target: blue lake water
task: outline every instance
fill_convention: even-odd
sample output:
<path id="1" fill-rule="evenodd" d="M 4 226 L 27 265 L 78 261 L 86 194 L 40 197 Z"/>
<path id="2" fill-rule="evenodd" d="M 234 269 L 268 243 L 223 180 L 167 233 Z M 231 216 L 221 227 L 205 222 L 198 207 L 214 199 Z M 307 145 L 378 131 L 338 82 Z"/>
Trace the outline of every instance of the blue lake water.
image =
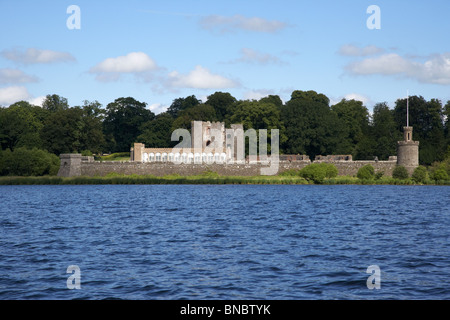
<path id="1" fill-rule="evenodd" d="M 303 299 L 450 299 L 450 186 L 372 186 L 208 185 L 94 185 L 90 186 L 0 186 L 0 299 L 250 299 L 298 300 Z M 69 265 L 76 265 L 80 270 L 80 289 L 68 289 L 67 279 L 74 274 L 66 272 Z M 367 267 L 377 265 L 381 272 L 379 279 L 380 289 L 369 289 Z"/>

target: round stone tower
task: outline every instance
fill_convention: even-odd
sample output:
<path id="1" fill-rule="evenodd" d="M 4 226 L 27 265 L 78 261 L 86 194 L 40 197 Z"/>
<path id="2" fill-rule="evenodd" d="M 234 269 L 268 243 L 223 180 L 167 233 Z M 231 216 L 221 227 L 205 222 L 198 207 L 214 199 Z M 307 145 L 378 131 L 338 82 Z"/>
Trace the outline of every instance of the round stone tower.
<path id="1" fill-rule="evenodd" d="M 412 135 L 413 127 L 407 126 L 403 128 L 404 130 L 404 141 L 398 141 L 397 146 L 397 164 L 405 167 L 408 171 L 411 176 L 415 168 L 419 166 L 419 141 L 412 141 Z"/>

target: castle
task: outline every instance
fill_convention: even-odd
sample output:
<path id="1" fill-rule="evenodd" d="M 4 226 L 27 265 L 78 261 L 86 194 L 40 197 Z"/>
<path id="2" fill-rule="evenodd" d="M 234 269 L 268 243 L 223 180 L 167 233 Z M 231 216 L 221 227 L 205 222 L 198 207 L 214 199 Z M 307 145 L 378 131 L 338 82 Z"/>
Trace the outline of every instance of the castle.
<path id="1" fill-rule="evenodd" d="M 93 157 L 83 157 L 79 154 L 60 154 L 61 164 L 58 176 L 103 176 L 113 172 L 121 174 L 149 174 L 160 176 L 171 174 L 190 175 L 201 174 L 207 170 L 223 175 L 251 176 L 258 175 L 267 167 L 270 161 L 276 161 L 277 173 L 292 169 L 301 169 L 312 162 L 307 155 L 275 155 L 278 157 L 245 157 L 237 151 L 239 143 L 233 132 L 243 131 L 243 124 L 233 124 L 230 129 L 226 129 L 223 122 L 212 122 L 193 121 L 191 131 L 193 139 L 187 130 L 181 131 L 182 142 L 174 148 L 147 148 L 141 143 L 135 143 L 130 151 L 130 161 L 118 162 L 106 162 L 94 161 Z M 404 140 L 397 143 L 397 156 L 392 156 L 386 161 L 373 160 L 369 161 L 353 161 L 352 155 L 340 155 L 316 156 L 315 163 L 320 162 L 333 163 L 337 168 L 340 175 L 347 175 L 354 176 L 361 167 L 368 164 L 372 165 L 377 172 L 384 172 L 385 175 L 390 176 L 397 165 L 405 166 L 410 175 L 419 164 L 419 141 L 412 141 L 412 128 L 408 124 L 404 129 Z"/>

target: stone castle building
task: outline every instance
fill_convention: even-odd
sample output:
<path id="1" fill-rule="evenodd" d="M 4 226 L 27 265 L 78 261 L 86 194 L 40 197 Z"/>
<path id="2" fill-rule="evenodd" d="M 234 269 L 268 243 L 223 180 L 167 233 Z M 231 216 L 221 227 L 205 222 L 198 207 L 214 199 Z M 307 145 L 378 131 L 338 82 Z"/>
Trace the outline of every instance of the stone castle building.
<path id="1" fill-rule="evenodd" d="M 223 122 L 192 122 L 192 135 L 186 130 L 182 145 L 174 148 L 147 148 L 141 143 L 135 143 L 130 152 L 130 161 L 116 162 L 108 162 L 94 161 L 93 157 L 83 157 L 79 154 L 60 154 L 61 162 L 58 176 L 103 176 L 113 172 L 121 174 L 149 174 L 160 176 L 169 174 L 192 175 L 201 174 L 207 170 L 213 171 L 221 175 L 231 175 L 248 176 L 259 175 L 263 167 L 267 166 L 267 162 L 238 157 L 236 151 L 237 137 L 229 134 Z M 325 162 L 334 164 L 337 168 L 340 175 L 354 176 L 361 167 L 368 164 L 372 165 L 376 172 L 384 172 L 385 176 L 390 176 L 397 165 L 405 166 L 410 175 L 419 164 L 419 141 L 412 141 L 412 127 L 407 125 L 404 129 L 404 140 L 397 143 L 397 156 L 392 156 L 386 161 L 373 160 L 369 161 L 354 161 L 351 155 L 338 155 L 316 156 L 315 163 Z M 312 162 L 307 155 L 279 155 L 277 159 L 279 165 L 278 173 L 292 169 L 301 169 Z M 242 124 L 233 124 L 230 129 L 243 129 Z"/>
<path id="2" fill-rule="evenodd" d="M 419 141 L 413 141 L 412 136 L 413 128 L 409 126 L 403 127 L 404 133 L 404 141 L 397 141 L 397 161 L 398 165 L 404 166 L 408 171 L 410 175 L 413 173 L 414 169 L 419 166 Z"/>

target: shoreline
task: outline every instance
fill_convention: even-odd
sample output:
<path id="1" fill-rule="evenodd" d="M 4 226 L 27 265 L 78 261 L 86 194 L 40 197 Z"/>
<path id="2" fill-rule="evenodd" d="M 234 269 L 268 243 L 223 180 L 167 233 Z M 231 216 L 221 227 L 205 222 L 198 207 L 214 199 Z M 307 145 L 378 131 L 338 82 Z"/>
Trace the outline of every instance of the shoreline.
<path id="1" fill-rule="evenodd" d="M 177 175 L 163 176 L 139 175 L 120 175 L 116 174 L 107 176 L 87 176 L 69 177 L 47 176 L 26 176 L 22 177 L 14 176 L 6 176 L 0 177 L 0 185 L 105 185 L 109 184 L 138 185 L 180 184 L 189 184 L 194 185 L 205 184 L 227 184 L 234 185 L 239 184 L 256 185 L 260 185 L 264 184 L 269 185 L 403 185 L 426 186 L 450 186 L 450 180 L 442 181 L 437 181 L 429 180 L 424 183 L 416 183 L 411 178 L 403 180 L 387 177 L 376 180 L 363 180 L 355 177 L 341 176 L 325 179 L 320 183 L 316 183 L 307 180 L 301 177 L 289 176 L 226 176 L 212 175 L 182 176 Z"/>

